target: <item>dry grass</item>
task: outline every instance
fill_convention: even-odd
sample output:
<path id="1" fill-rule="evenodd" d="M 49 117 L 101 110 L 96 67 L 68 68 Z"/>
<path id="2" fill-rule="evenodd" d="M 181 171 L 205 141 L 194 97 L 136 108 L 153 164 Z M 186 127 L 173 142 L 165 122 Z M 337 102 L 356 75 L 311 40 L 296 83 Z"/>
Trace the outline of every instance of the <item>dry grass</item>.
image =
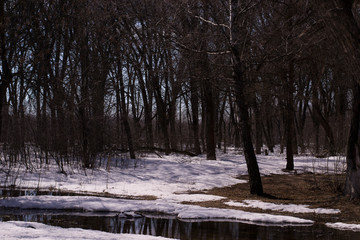
<path id="1" fill-rule="evenodd" d="M 249 184 L 239 184 L 229 187 L 221 188 L 217 188 L 204 192 L 207 194 L 211 194 L 226 197 L 226 201 L 239 201 L 253 199 L 280 204 L 306 204 L 313 208 L 325 208 L 340 209 L 342 213 L 333 215 L 300 214 L 284 213 L 286 214 L 315 220 L 319 222 L 340 221 L 348 223 L 360 223 L 360 202 L 356 201 L 352 201 L 347 197 L 342 195 L 342 187 L 345 180 L 343 175 L 325 174 L 301 174 L 295 175 L 274 175 L 262 177 L 263 186 L 266 195 L 261 197 L 249 194 Z M 210 207 L 216 207 L 240 209 L 243 208 L 230 207 L 224 204 L 222 200 L 209 202 L 200 203 L 201 206 Z M 267 211 L 259 209 L 252 209 L 246 208 L 245 211 L 264 212 L 275 214 L 285 214 L 277 212 Z M 244 176 L 242 179 L 246 179 Z"/>

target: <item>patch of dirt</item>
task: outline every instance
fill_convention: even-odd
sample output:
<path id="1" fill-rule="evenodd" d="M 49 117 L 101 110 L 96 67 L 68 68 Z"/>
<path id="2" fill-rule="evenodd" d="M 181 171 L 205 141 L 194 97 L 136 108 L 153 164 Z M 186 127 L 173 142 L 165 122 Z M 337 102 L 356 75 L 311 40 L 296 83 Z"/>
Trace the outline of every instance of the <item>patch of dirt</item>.
<path id="1" fill-rule="evenodd" d="M 339 221 L 349 223 L 360 223 L 360 202 L 352 200 L 342 194 L 343 183 L 345 182 L 345 175 L 317 174 L 291 174 L 289 175 L 277 175 L 263 176 L 262 180 L 265 196 L 258 196 L 250 194 L 248 183 L 234 185 L 229 187 L 219 188 L 215 188 L 201 193 L 216 195 L 226 197 L 227 199 L 219 201 L 204 202 L 195 204 L 206 207 L 229 208 L 255 212 L 264 212 L 273 214 L 290 215 L 314 220 L 318 222 L 332 222 Z M 252 208 L 231 207 L 223 203 L 231 200 L 238 202 L 245 200 L 260 200 L 265 202 L 269 202 L 277 204 L 305 204 L 312 208 L 325 208 L 338 209 L 342 212 L 338 214 L 317 214 L 313 213 L 303 214 L 297 214 L 285 212 L 266 211 L 261 209 Z M 241 177 L 241 179 L 247 179 L 247 177 Z"/>

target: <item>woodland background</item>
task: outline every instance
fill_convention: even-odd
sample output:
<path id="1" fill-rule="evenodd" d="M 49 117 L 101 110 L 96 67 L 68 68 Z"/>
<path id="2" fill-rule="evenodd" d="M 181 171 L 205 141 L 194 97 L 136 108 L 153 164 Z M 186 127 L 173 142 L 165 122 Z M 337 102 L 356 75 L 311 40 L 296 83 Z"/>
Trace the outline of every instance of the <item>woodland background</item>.
<path id="1" fill-rule="evenodd" d="M 287 159 L 298 153 L 309 153 L 320 156 L 345 154 L 353 105 L 356 94 L 356 68 L 349 59 L 351 51 L 344 52 L 332 27 L 338 19 L 336 14 L 324 14 L 317 1 L 284 0 L 280 1 L 182 0 L 176 1 L 156 0 L 27 0 L 0 0 L 0 7 L 0 136 L 3 160 L 9 163 L 23 162 L 28 165 L 33 154 L 47 162 L 54 158 L 60 167 L 67 163 L 78 163 L 85 167 L 94 167 L 97 159 L 109 155 L 129 153 L 132 159 L 143 150 L 161 150 L 166 153 L 179 152 L 196 155 L 206 153 L 208 159 L 216 159 L 216 148 L 225 151 L 230 145 L 240 149 L 244 140 L 243 132 L 247 130 L 257 154 L 273 150 L 275 145 L 287 150 Z M 359 9 L 355 3 L 351 11 L 357 21 Z"/>

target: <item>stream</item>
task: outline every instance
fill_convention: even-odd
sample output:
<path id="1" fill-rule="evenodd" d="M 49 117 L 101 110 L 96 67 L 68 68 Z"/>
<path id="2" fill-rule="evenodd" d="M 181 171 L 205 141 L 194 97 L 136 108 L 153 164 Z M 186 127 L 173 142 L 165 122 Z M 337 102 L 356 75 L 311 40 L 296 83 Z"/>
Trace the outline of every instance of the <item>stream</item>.
<path id="1" fill-rule="evenodd" d="M 188 240 L 205 240 L 210 239 L 223 240 L 228 239 L 234 240 L 238 239 L 249 240 L 257 239 L 296 240 L 307 240 L 311 239 L 322 240 L 351 240 L 360 239 L 360 233 L 358 232 L 335 230 L 327 227 L 323 224 L 316 224 L 312 226 L 283 226 L 283 227 L 267 225 L 262 226 L 241 222 L 225 220 L 206 220 L 188 221 L 181 219 L 177 219 L 176 216 L 153 213 L 110 213 L 42 210 L 35 210 L 13 209 L 0 208 L 0 221 L 27 221 L 44 223 L 45 224 L 67 228 L 79 228 L 97 230 L 115 233 L 125 233 L 149 235 Z M 40 193 L 33 190 L 29 190 L 16 192 L 12 191 L 1 190 L 0 195 L 7 197 L 11 196 L 30 195 L 39 195 L 43 194 L 52 195 L 56 195 L 57 193 L 46 192 Z"/>

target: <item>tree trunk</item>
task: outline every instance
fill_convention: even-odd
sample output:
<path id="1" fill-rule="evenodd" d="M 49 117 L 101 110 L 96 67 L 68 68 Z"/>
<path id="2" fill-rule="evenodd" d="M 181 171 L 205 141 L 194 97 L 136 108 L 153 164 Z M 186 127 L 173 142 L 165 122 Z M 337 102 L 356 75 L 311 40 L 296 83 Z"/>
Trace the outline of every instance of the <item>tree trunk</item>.
<path id="1" fill-rule="evenodd" d="M 360 141 L 359 137 L 360 131 L 360 85 L 356 84 L 353 91 L 354 98 L 351 124 L 349 137 L 348 141 L 347 152 L 347 171 L 345 189 L 345 194 L 349 195 L 352 198 L 359 198 L 360 196 Z"/>
<path id="2" fill-rule="evenodd" d="M 4 136 L 6 131 L 4 124 L 6 117 L 8 113 L 8 109 L 6 105 L 6 92 L 8 88 L 12 78 L 12 75 L 7 56 L 7 52 L 5 40 L 6 31 L 5 26 L 6 25 L 5 20 L 5 2 L 6 1 L 2 0 L 0 2 L 0 48 L 1 58 L 2 66 L 1 64 L 2 71 L 0 89 L 0 141 L 5 141 L 6 137 Z"/>
<path id="3" fill-rule="evenodd" d="M 191 94 L 190 98 L 192 115 L 192 128 L 193 134 L 194 150 L 195 154 L 201 154 L 201 151 L 199 137 L 199 94 L 198 90 L 197 83 L 193 77 L 190 77 L 190 90 Z"/>
<path id="4" fill-rule="evenodd" d="M 144 108 L 145 125 L 146 133 L 146 141 L 147 147 L 152 148 L 154 147 L 152 120 L 152 107 L 149 102 L 148 99 L 148 94 L 146 90 L 145 84 L 143 80 L 143 76 L 141 72 L 143 70 L 139 69 L 138 68 L 139 73 L 138 71 L 139 77 L 138 75 L 140 89 L 141 91 Z"/>
<path id="5" fill-rule="evenodd" d="M 218 148 L 220 151 L 222 144 L 222 142 L 223 140 L 225 145 L 225 135 L 223 138 L 223 128 L 225 128 L 224 115 L 226 102 L 227 100 L 227 96 L 226 94 L 223 98 L 221 108 L 220 108 L 218 113 L 217 130 L 217 142 Z M 219 98 L 219 102 L 220 104 L 220 100 Z"/>
<path id="6" fill-rule="evenodd" d="M 128 111 L 126 107 L 125 89 L 123 79 L 122 69 L 122 65 L 120 62 L 118 65 L 118 76 L 119 86 L 116 86 L 116 95 L 117 101 L 120 101 L 121 111 L 121 117 L 124 127 L 127 139 L 128 146 L 131 160 L 132 159 L 136 159 L 136 158 L 133 141 L 131 130 L 128 118 Z"/>
<path id="7" fill-rule="evenodd" d="M 168 124 L 165 100 L 162 99 L 160 87 L 161 87 L 158 83 L 154 83 L 154 94 L 156 99 L 157 109 L 157 114 L 160 131 L 162 132 L 164 144 L 165 152 L 166 156 L 170 154 L 170 145 L 168 129 Z M 152 80 L 157 82 L 160 80 L 156 79 Z"/>
<path id="8" fill-rule="evenodd" d="M 256 101 L 257 101 L 255 96 L 254 105 L 255 123 L 255 135 L 256 137 L 255 141 L 256 149 L 256 154 L 261 154 L 261 150 L 263 142 L 262 141 L 262 129 L 261 112 L 260 107 Z"/>
<path id="9" fill-rule="evenodd" d="M 262 123 L 262 127 L 267 146 L 270 152 L 274 152 L 274 145 L 273 128 L 273 123 L 271 117 L 268 115 L 270 115 L 269 110 L 270 106 L 265 106 L 265 115 L 266 113 L 265 119 L 265 123 L 267 124 Z"/>
<path id="10" fill-rule="evenodd" d="M 340 77 L 338 73 L 336 73 L 337 83 L 335 96 L 336 106 L 336 117 L 337 143 L 336 142 L 337 149 L 340 153 L 344 153 L 345 151 L 346 146 L 346 142 L 345 135 L 346 137 L 346 132 L 343 127 L 346 120 L 347 100 L 347 96 L 348 92 L 346 87 L 342 84 L 339 79 Z"/>
<path id="11" fill-rule="evenodd" d="M 286 170 L 294 170 L 294 161 L 293 157 L 294 151 L 294 140 L 295 136 L 294 131 L 295 133 L 294 124 L 294 102 L 293 98 L 294 88 L 294 62 L 290 60 L 287 76 L 286 75 L 284 80 L 285 94 L 285 119 L 284 117 L 285 122 L 286 148 L 286 159 L 287 161 L 286 166 Z"/>
<path id="12" fill-rule="evenodd" d="M 88 74 L 89 68 L 88 43 L 88 37 L 82 32 L 81 36 L 84 39 L 81 41 L 80 52 L 81 77 L 80 90 L 80 101 L 78 110 L 79 114 L 81 138 L 81 146 L 83 166 L 87 168 L 91 167 L 90 151 L 89 140 L 90 136 L 89 121 L 89 106 L 90 102 L 89 95 L 89 78 Z"/>
<path id="13" fill-rule="evenodd" d="M 211 84 L 205 84 L 204 87 L 205 106 L 206 126 L 206 147 L 207 159 L 210 160 L 216 160 L 216 155 L 215 151 L 216 147 L 215 138 L 215 107 L 213 94 L 213 90 L 211 86 Z"/>
<path id="14" fill-rule="evenodd" d="M 332 129 L 328 121 L 324 116 L 322 113 L 319 101 L 318 91 L 320 83 L 321 80 L 320 80 L 322 73 L 318 73 L 318 72 L 315 66 L 315 77 L 313 84 L 312 103 L 313 109 L 312 107 L 313 120 L 317 122 L 316 124 L 320 125 L 324 130 L 329 144 L 329 152 L 330 156 L 335 155 L 335 141 Z"/>
<path id="15" fill-rule="evenodd" d="M 258 165 L 252 142 L 248 111 L 248 106 L 247 106 L 244 94 L 244 83 L 243 74 L 241 70 L 241 66 L 237 61 L 234 67 L 234 71 L 233 75 L 235 83 L 236 101 L 239 109 L 241 137 L 243 142 L 245 158 L 247 166 L 249 177 L 250 189 L 250 193 L 252 194 L 263 195 L 263 188 Z M 237 50 L 233 50 L 233 52 L 237 53 Z M 237 55 L 234 56 L 237 57 Z"/>
<path id="16" fill-rule="evenodd" d="M 249 121 L 248 107 L 245 96 L 245 83 L 243 67 L 240 49 L 243 49 L 246 43 L 247 30 L 242 24 L 239 15 L 241 11 L 241 1 L 233 0 L 230 7 L 231 11 L 230 20 L 231 27 L 230 34 L 232 42 L 230 47 L 232 55 L 232 76 L 234 81 L 235 87 L 236 101 L 239 111 L 241 136 L 244 148 L 244 153 L 248 171 L 250 187 L 250 193 L 252 194 L 263 195 L 263 188 L 259 168 L 253 146 L 251 135 L 251 127 Z"/>

